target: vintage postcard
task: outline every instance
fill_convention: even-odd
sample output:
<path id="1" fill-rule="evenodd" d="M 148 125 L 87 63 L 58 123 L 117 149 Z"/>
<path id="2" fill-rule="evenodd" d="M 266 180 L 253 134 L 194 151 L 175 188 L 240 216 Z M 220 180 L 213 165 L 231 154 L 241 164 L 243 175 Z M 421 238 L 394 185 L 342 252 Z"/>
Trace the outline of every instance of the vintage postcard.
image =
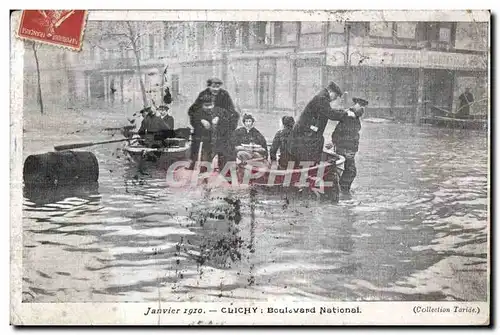
<path id="1" fill-rule="evenodd" d="M 346 11 L 238 10 L 90 11 L 70 10 L 17 11 L 11 14 L 11 277 L 10 323 L 18 325 L 490 325 L 490 119 L 490 11 Z"/>

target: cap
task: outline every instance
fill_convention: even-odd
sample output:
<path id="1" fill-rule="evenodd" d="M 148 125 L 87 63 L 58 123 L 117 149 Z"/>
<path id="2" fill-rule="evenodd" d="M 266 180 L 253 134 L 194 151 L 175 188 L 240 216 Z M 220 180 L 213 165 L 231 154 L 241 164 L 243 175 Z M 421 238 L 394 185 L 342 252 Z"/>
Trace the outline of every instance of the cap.
<path id="1" fill-rule="evenodd" d="M 355 97 L 353 98 L 352 99 L 353 103 L 357 103 L 362 106 L 363 106 L 363 107 L 368 105 L 368 101 L 364 99 Z"/>
<path id="2" fill-rule="evenodd" d="M 140 114 L 152 112 L 152 108 L 150 107 L 146 107 L 144 108 L 139 112 Z"/>
<path id="3" fill-rule="evenodd" d="M 207 85 L 210 86 L 213 84 L 218 84 L 222 85 L 223 83 L 223 81 L 221 79 L 217 78 L 213 77 L 215 78 L 211 78 L 207 80 Z"/>
<path id="4" fill-rule="evenodd" d="M 283 116 L 282 119 L 282 123 L 285 127 L 289 127 L 290 128 L 294 126 L 295 122 L 293 117 L 289 116 Z"/>
<path id="5" fill-rule="evenodd" d="M 340 96 L 342 96 L 343 93 L 339 86 L 336 83 L 332 81 L 328 83 L 327 89 L 336 93 Z"/>

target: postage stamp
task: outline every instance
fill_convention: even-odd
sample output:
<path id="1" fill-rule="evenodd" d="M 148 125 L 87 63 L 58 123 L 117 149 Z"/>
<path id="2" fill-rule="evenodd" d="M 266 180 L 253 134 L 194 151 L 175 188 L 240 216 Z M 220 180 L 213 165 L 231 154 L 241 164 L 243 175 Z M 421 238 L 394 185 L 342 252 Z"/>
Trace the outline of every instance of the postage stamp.
<path id="1" fill-rule="evenodd" d="M 89 11 L 86 25 L 83 11 L 32 11 L 11 15 L 11 325 L 488 325 L 490 321 L 490 51 L 490 13 L 486 11 L 343 11 L 252 10 L 224 11 Z"/>
<path id="2" fill-rule="evenodd" d="M 81 49 L 86 20 L 87 11 L 83 10 L 23 10 L 19 23 L 17 35 L 20 38 L 47 44 L 56 45 L 79 51 Z"/>

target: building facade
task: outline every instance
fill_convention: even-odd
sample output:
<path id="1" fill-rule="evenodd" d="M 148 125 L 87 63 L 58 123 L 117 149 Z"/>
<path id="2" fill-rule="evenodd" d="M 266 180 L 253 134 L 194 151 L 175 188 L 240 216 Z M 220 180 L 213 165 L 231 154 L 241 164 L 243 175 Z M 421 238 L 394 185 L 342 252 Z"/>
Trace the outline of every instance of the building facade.
<path id="1" fill-rule="evenodd" d="M 472 111 L 476 114 L 488 114 L 488 67 L 489 27 L 487 22 L 329 22 L 135 22 L 133 26 L 143 80 L 150 99 L 160 104 L 162 86 L 168 84 L 175 100 L 189 104 L 206 85 L 206 80 L 214 75 L 220 77 L 237 104 L 244 110 L 296 114 L 329 80 L 335 80 L 347 93 L 347 97 L 361 96 L 370 101 L 369 111 L 371 115 L 415 121 L 435 107 L 450 111 L 456 110 L 458 96 L 469 86 L 477 101 Z M 73 62 L 76 66 L 70 66 L 76 74 L 76 88 L 71 90 L 86 98 L 87 103 L 119 103 L 137 106 L 141 104 L 141 92 L 138 81 L 136 56 L 130 45 L 130 40 L 117 38 L 121 33 L 113 22 L 92 22 L 97 33 L 88 37 L 82 51 Z"/>

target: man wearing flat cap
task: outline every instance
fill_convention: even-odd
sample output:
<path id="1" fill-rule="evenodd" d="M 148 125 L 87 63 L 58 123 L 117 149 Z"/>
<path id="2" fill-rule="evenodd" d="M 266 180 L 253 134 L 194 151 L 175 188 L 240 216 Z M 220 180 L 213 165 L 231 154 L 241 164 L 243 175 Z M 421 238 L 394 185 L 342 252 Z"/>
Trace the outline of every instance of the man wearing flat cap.
<path id="1" fill-rule="evenodd" d="M 329 120 L 338 121 L 347 116 L 354 116 L 351 112 L 341 109 L 335 109 L 331 108 L 330 103 L 338 98 L 342 96 L 342 91 L 336 83 L 330 82 L 327 87 L 321 90 L 306 106 L 295 125 L 291 133 L 290 148 L 290 155 L 295 161 L 297 166 L 304 161 L 316 163 L 320 161 L 324 143 L 324 138 L 323 136 L 325 128 Z"/>
<path id="2" fill-rule="evenodd" d="M 232 132 L 237 128 L 239 119 L 239 115 L 236 111 L 234 104 L 228 92 L 221 87 L 223 84 L 222 80 L 215 78 L 211 78 L 207 80 L 207 88 L 201 92 L 199 94 L 196 100 L 193 104 L 189 109 L 190 114 L 195 109 L 201 107 L 200 98 L 206 95 L 211 95 L 213 99 L 214 106 L 225 109 L 229 112 L 230 116 L 230 123 L 229 127 L 232 127 Z"/>
<path id="3" fill-rule="evenodd" d="M 222 88 L 223 82 L 218 78 L 211 78 L 207 80 L 207 88 L 201 92 L 199 94 L 195 102 L 191 106 L 188 111 L 190 117 L 196 113 L 202 106 L 201 98 L 208 96 L 212 98 L 214 108 L 224 110 L 219 112 L 219 114 L 223 115 L 217 125 L 217 132 L 220 136 L 219 137 L 216 151 L 222 153 L 227 151 L 228 138 L 237 127 L 240 115 L 236 110 L 232 100 L 228 92 Z M 227 155 L 219 154 L 219 166 L 224 165 L 226 161 L 222 158 Z M 191 154 L 196 155 L 197 151 L 195 147 L 191 147 Z"/>
<path id="4" fill-rule="evenodd" d="M 358 150 L 359 144 L 361 126 L 360 119 L 364 112 L 364 107 L 368 106 L 368 101 L 360 98 L 353 98 L 352 100 L 354 104 L 349 110 L 355 114 L 355 117 L 345 117 L 340 120 L 332 134 L 332 142 L 335 147 L 335 151 L 339 154 L 345 157 L 344 170 L 339 182 L 340 186 L 340 190 L 344 197 L 350 197 L 350 192 L 351 186 L 356 176 L 357 172 L 355 164 L 355 156 Z"/>

